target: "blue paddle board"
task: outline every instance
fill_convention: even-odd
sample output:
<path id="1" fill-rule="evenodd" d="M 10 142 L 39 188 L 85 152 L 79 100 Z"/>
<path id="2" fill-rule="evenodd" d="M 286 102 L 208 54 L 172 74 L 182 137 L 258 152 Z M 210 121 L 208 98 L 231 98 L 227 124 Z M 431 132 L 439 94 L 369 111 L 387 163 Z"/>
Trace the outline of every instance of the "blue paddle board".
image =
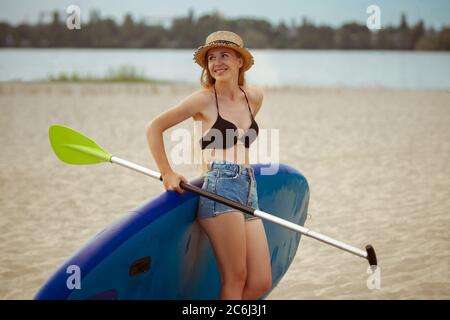
<path id="1" fill-rule="evenodd" d="M 43 300 L 54 299 L 58 300 L 103 299 L 191 299 L 195 300 L 216 299 L 220 292 L 220 276 L 212 248 L 206 235 L 195 220 L 199 196 L 190 192 L 185 192 L 181 195 L 175 192 L 166 192 L 137 208 L 128 212 L 118 221 L 112 224 L 99 233 L 63 264 L 48 280 L 36 294 L 35 299 Z M 309 197 L 308 181 L 296 170 L 286 165 L 280 164 L 276 175 L 261 175 L 264 165 L 253 165 L 258 187 L 259 207 L 264 211 L 303 226 L 306 219 Z M 273 282 L 272 287 L 266 295 L 276 286 L 288 269 L 297 251 L 301 235 L 265 220 L 264 224 L 269 244 Z M 204 179 L 200 178 L 190 182 L 200 188 Z"/>

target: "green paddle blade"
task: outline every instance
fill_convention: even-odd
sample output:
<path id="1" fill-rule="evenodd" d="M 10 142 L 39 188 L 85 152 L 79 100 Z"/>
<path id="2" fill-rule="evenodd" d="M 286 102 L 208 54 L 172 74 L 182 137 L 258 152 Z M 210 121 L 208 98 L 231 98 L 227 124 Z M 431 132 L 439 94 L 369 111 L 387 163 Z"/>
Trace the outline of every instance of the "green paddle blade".
<path id="1" fill-rule="evenodd" d="M 59 125 L 52 125 L 49 129 L 49 136 L 52 147 L 59 159 L 68 164 L 94 164 L 102 162 L 110 162 L 112 155 L 105 151 L 92 140 L 80 133 L 70 128 Z"/>

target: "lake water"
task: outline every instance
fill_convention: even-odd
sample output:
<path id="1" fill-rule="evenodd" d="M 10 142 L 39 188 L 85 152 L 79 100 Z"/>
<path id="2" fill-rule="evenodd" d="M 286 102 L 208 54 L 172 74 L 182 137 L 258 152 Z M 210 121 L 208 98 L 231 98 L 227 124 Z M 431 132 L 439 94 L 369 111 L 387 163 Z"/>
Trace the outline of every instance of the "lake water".
<path id="1" fill-rule="evenodd" d="M 255 58 L 255 66 L 247 72 L 247 79 L 252 83 L 260 85 L 282 86 L 287 85 L 322 86 L 377 87 L 424 89 L 450 89 L 450 52 L 364 51 L 310 50 L 251 50 Z M 200 69 L 192 60 L 193 49 L 69 49 L 0 49 L 0 81 L 18 81 L 41 80 L 64 72 L 69 74 L 76 71 L 79 75 L 105 76 L 109 70 L 126 65 L 133 66 L 148 77 L 164 80 L 197 83 L 200 75 Z"/>

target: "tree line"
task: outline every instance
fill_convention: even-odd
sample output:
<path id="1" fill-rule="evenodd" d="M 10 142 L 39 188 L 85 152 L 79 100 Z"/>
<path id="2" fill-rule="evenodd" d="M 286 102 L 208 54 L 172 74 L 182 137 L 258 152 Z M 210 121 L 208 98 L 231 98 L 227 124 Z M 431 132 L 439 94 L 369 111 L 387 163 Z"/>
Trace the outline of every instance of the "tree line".
<path id="1" fill-rule="evenodd" d="M 196 17 L 194 11 L 190 10 L 186 16 L 177 17 L 171 20 L 170 26 L 149 23 L 144 20 L 136 21 L 128 13 L 124 18 L 122 23 L 117 23 L 114 19 L 101 17 L 98 11 L 90 11 L 88 23 L 82 24 L 80 30 L 69 30 L 66 26 L 66 17 L 62 17 L 57 11 L 53 12 L 51 21 L 13 26 L 5 22 L 0 23 L 0 47 L 52 47 L 117 48 L 195 48 L 203 44 L 206 36 L 215 30 L 228 30 L 236 32 L 244 38 L 246 47 L 258 49 L 344 49 L 407 50 L 450 50 L 450 27 L 446 26 L 439 30 L 425 27 L 424 22 L 420 21 L 413 25 L 408 24 L 406 16 L 402 13 L 398 26 L 384 26 L 379 30 L 371 31 L 365 25 L 353 22 L 334 28 L 324 25 L 316 25 L 304 17 L 301 22 L 290 21 L 273 24 L 264 19 L 245 18 L 233 19 L 225 19 L 218 11 Z"/>

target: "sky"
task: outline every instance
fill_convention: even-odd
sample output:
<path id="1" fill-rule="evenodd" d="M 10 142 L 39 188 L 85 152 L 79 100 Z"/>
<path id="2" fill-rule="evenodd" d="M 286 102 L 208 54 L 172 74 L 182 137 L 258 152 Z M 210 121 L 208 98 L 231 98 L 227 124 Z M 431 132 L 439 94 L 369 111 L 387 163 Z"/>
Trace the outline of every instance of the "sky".
<path id="1" fill-rule="evenodd" d="M 282 20 L 288 23 L 294 21 L 299 23 L 303 15 L 316 24 L 322 24 L 337 27 L 346 22 L 354 21 L 365 24 L 368 16 L 366 10 L 368 6 L 374 4 L 380 6 L 381 18 L 381 26 L 398 25 L 401 13 L 404 12 L 407 16 L 409 24 L 414 24 L 420 19 L 424 20 L 426 26 L 439 29 L 445 25 L 450 26 L 450 0 L 126 0 L 41 0 L 37 1 L 27 0 L 0 0 L 0 21 L 16 25 L 23 22 L 34 23 L 38 21 L 39 13 L 43 12 L 49 13 L 55 10 L 63 13 L 69 5 L 74 4 L 79 6 L 81 10 L 81 22 L 87 22 L 90 10 L 98 9 L 103 17 L 112 17 L 120 23 L 126 13 L 131 13 L 134 18 L 138 20 L 144 17 L 152 21 L 161 18 L 168 20 L 176 16 L 185 16 L 191 8 L 197 16 L 217 10 L 221 12 L 227 18 L 237 18 L 242 17 L 263 18 L 277 25 Z"/>

